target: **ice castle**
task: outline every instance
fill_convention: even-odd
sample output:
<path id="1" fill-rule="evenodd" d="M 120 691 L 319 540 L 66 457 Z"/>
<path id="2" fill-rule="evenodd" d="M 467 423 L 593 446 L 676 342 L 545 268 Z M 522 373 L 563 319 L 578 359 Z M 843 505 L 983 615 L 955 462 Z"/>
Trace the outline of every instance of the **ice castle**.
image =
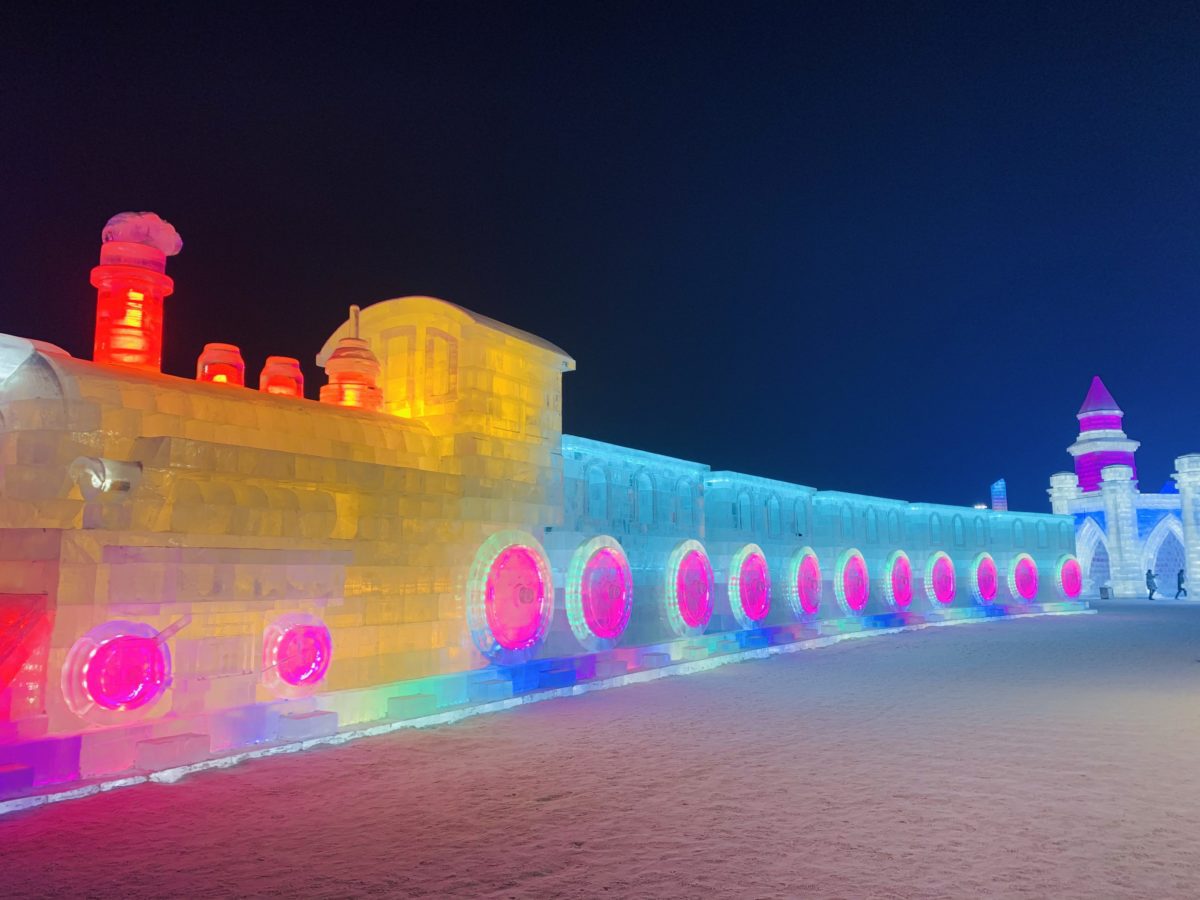
<path id="1" fill-rule="evenodd" d="M 164 321 L 173 284 L 165 263 L 182 245 L 172 226 L 152 214 L 122 214 L 108 223 L 91 281 L 97 290 L 94 360 L 82 360 L 39 340 L 0 336 L 0 799 L 1 808 L 179 772 L 253 755 L 417 724 L 430 724 L 535 699 L 690 671 L 726 661 L 910 625 L 1084 610 L 1073 522 L 1068 516 L 974 509 L 824 491 L 561 434 L 561 378 L 576 367 L 570 355 L 545 340 L 433 297 L 403 297 L 352 311 L 316 356 L 328 380 L 310 400 L 295 357 L 269 356 L 254 385 L 238 346 L 208 343 L 191 379 L 160 372 Z"/>
<path id="2" fill-rule="evenodd" d="M 1156 573 L 1160 596 L 1175 596 L 1178 572 L 1185 571 L 1188 585 L 1200 577 L 1200 454 L 1188 454 L 1176 458 L 1176 470 L 1158 494 L 1139 491 L 1135 454 L 1140 442 L 1129 439 L 1122 428 L 1124 414 L 1098 375 L 1094 378 L 1078 413 L 1080 434 L 1067 451 L 1074 457 L 1075 472 L 1060 472 L 1051 476 L 1049 492 L 1053 513 L 1074 516 L 1077 552 L 1084 574 L 1084 589 L 1090 597 L 1097 594 L 1125 597 L 1147 596 L 1146 571 Z"/>

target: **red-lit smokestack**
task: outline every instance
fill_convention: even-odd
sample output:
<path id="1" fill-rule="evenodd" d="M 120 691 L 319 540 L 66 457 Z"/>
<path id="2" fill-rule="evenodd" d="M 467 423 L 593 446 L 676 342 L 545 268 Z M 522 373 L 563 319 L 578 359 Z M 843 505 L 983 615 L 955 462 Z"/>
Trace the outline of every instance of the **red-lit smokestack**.
<path id="1" fill-rule="evenodd" d="M 124 212 L 111 218 L 102 232 L 100 264 L 91 271 L 91 283 L 98 291 L 94 357 L 95 362 L 128 366 L 146 371 L 161 372 L 163 321 L 163 299 L 173 292 L 174 281 L 165 274 L 166 257 L 177 254 L 183 245 L 174 227 L 153 213 Z"/>

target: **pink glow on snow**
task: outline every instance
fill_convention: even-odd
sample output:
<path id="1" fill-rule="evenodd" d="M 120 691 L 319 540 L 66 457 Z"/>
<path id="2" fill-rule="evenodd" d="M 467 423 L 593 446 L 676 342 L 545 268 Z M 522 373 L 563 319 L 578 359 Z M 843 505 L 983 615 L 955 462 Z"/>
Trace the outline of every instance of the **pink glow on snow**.
<path id="1" fill-rule="evenodd" d="M 687 553 L 679 564 L 676 580 L 676 602 L 683 621 L 690 628 L 704 627 L 712 616 L 712 579 L 710 569 L 701 553 L 693 549 Z"/>
<path id="2" fill-rule="evenodd" d="M 152 638 L 127 635 L 121 635 L 103 642 L 93 649 L 84 668 L 83 678 L 85 691 L 98 706 L 112 710 L 132 710 L 142 707 L 156 699 L 165 687 L 169 676 L 169 665 L 164 646 Z"/>
<path id="3" fill-rule="evenodd" d="M 956 594 L 955 573 L 953 563 L 948 556 L 939 556 L 933 564 L 931 576 L 934 595 L 936 600 L 943 605 L 948 605 L 952 603 Z"/>
<path id="4" fill-rule="evenodd" d="M 997 594 L 998 580 L 998 573 L 995 561 L 990 557 L 984 557 L 978 563 L 975 574 L 977 588 L 980 600 L 985 603 L 993 602 Z"/>
<path id="5" fill-rule="evenodd" d="M 807 555 L 802 560 L 798 568 L 796 589 L 802 609 L 806 614 L 814 614 L 818 611 L 819 605 L 821 575 L 818 560 L 814 555 Z"/>
<path id="6" fill-rule="evenodd" d="M 743 612 L 752 622 L 759 622 L 767 617 L 770 607 L 770 576 L 765 558 L 760 553 L 751 553 L 743 561 L 739 575 L 739 596 Z"/>
<path id="7" fill-rule="evenodd" d="M 516 650 L 530 647 L 541 638 L 545 619 L 544 606 L 548 600 L 536 553 L 527 547 L 515 545 L 504 549 L 494 561 L 487 577 L 485 598 L 486 618 L 497 643 L 505 649 Z"/>
<path id="8" fill-rule="evenodd" d="M 295 625 L 284 631 L 279 637 L 275 651 L 279 675 L 284 682 L 295 686 L 313 684 L 323 679 L 329 667 L 332 651 L 329 629 L 319 625 Z"/>
<path id="9" fill-rule="evenodd" d="M 897 608 L 905 608 L 909 606 L 913 597 L 911 562 L 906 556 L 898 555 L 893 565 L 890 578 L 893 600 Z"/>
<path id="10" fill-rule="evenodd" d="M 1035 563 L 1029 557 L 1021 557 L 1016 561 L 1015 582 L 1018 593 L 1023 600 L 1031 600 L 1035 598 L 1038 592 L 1038 571 Z"/>
<path id="11" fill-rule="evenodd" d="M 1078 597 L 1082 589 L 1082 573 L 1080 563 L 1075 558 L 1069 558 L 1063 562 L 1060 571 L 1060 579 L 1064 595 L 1071 600 Z"/>
<path id="12" fill-rule="evenodd" d="M 603 548 L 590 557 L 584 568 L 581 587 L 581 597 L 584 619 L 592 634 L 599 638 L 612 640 L 620 637 L 628 623 L 631 611 L 632 592 L 628 569 L 611 549 Z"/>
<path id="13" fill-rule="evenodd" d="M 859 556 L 850 556 L 846 562 L 842 575 L 843 592 L 846 605 L 853 611 L 858 612 L 866 607 L 869 597 L 869 582 L 867 568 L 864 560 Z"/>

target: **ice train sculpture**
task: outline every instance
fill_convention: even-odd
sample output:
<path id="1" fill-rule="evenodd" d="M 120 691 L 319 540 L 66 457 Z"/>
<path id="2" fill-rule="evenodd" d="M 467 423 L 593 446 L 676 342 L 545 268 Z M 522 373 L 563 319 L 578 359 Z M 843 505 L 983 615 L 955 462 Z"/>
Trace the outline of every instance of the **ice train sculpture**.
<path id="1" fill-rule="evenodd" d="M 248 747 L 299 741 L 374 722 L 405 719 L 817 636 L 930 620 L 1082 608 L 1072 522 L 1068 517 L 948 507 L 816 490 L 561 434 L 561 378 L 576 365 L 564 351 L 541 339 L 435 298 L 405 297 L 354 310 L 317 355 L 329 378 L 310 401 L 294 358 L 270 356 L 257 380 L 236 346 L 209 344 L 192 380 L 160 373 L 163 326 L 173 285 L 165 261 L 181 244 L 170 225 L 148 214 L 126 214 L 108 227 L 92 280 L 98 291 L 95 360 L 77 359 L 48 343 L 0 336 L 0 798 L 27 795 L 220 757 Z"/>

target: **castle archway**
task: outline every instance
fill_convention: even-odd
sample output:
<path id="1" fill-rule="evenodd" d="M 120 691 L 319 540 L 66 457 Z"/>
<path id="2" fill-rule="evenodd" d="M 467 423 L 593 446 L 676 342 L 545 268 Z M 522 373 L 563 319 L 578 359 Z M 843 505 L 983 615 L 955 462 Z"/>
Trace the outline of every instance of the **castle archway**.
<path id="1" fill-rule="evenodd" d="M 1156 574 L 1159 594 L 1170 598 L 1175 594 L 1177 573 L 1186 568 L 1185 555 L 1181 523 L 1174 515 L 1168 515 L 1159 521 L 1146 540 L 1143 553 L 1143 571 L 1148 569 Z"/>
<path id="2" fill-rule="evenodd" d="M 1076 554 L 1085 577 L 1082 595 L 1086 597 L 1098 597 L 1101 588 L 1111 585 L 1111 568 L 1106 536 L 1094 519 L 1089 517 L 1085 520 L 1076 537 Z"/>

